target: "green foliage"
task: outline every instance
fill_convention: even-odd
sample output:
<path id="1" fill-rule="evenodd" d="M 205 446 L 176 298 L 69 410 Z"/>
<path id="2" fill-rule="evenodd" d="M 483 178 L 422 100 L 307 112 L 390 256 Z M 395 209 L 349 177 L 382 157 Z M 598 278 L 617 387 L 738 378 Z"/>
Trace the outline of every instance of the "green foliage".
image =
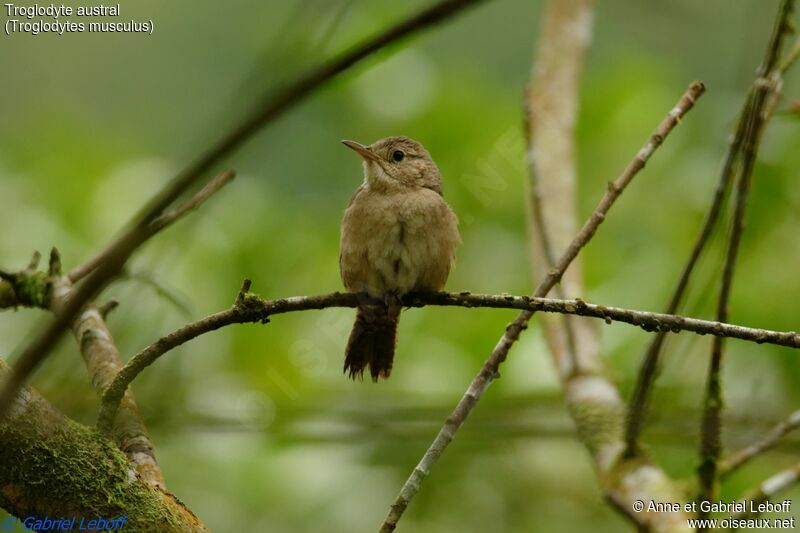
<path id="1" fill-rule="evenodd" d="M 460 218 L 463 241 L 448 290 L 524 294 L 532 290 L 527 248 L 521 98 L 539 25 L 539 2 L 495 0 L 419 38 L 375 55 L 255 137 L 227 162 L 239 176 L 198 211 L 159 236 L 134 257 L 129 269 L 149 274 L 191 303 L 192 320 L 230 306 L 244 277 L 253 279 L 253 291 L 267 298 L 341 291 L 338 269 L 339 224 L 344 207 L 361 180 L 360 163 L 338 140 L 349 138 L 366 142 L 391 134 L 405 134 L 424 142 L 443 171 L 446 197 Z M 399 488 L 515 313 L 501 310 L 426 308 L 403 312 L 394 374 L 386 383 L 350 382 L 341 373 L 343 350 L 355 313 L 340 308 L 275 316 L 268 325 L 231 326 L 185 344 L 146 370 L 134 388 L 170 488 L 215 531 L 360 531 L 376 529 Z M 153 35 L 16 36 L 0 46 L 4 107 L 0 138 L 0 267 L 25 264 L 32 251 L 58 246 L 67 269 L 90 257 L 170 177 L 241 118 L 271 88 L 397 19 L 425 2 L 228 2 L 212 8 L 184 0 L 123 2 L 125 16 L 156 21 Z M 703 79 L 709 90 L 621 198 L 582 257 L 587 301 L 650 310 L 662 309 L 708 206 L 725 144 L 769 33 L 774 2 L 678 1 L 662 5 L 616 0 L 598 4 L 593 48 L 588 55 L 579 120 L 579 213 L 587 214 L 691 80 Z M 549 356 L 535 320 L 486 396 L 410 507 L 404 531 L 619 531 L 625 522 L 599 497 L 594 472 L 567 416 Z M 769 126 L 757 168 L 732 304 L 733 322 L 786 330 L 797 329 L 800 195 L 795 180 L 800 159 L 798 122 L 779 114 Z M 710 338 L 683 334 L 670 336 L 646 438 L 649 451 L 675 477 L 690 478 L 697 464 L 697 431 Z M 799 354 L 784 348 L 729 342 L 725 366 L 725 446 L 735 449 L 798 406 Z M 122 302 L 108 322 L 124 358 L 188 321 L 150 287 L 132 280 L 113 284 L 106 293 Z M 80 421 L 93 423 L 97 401 L 71 339 L 43 367 L 34 384 L 59 408 Z M 649 333 L 614 324 L 601 330 L 612 376 L 627 396 Z M 717 289 L 725 229 L 718 231 L 692 286 L 684 311 L 709 319 Z M 0 356 L 12 355 L 42 322 L 39 311 L 0 314 Z M 732 496 L 788 463 L 799 442 L 793 440 L 733 478 L 724 490 Z M 797 98 L 796 72 L 785 81 L 787 99 Z M 605 423 L 604 414 L 587 412 L 587 423 Z"/>

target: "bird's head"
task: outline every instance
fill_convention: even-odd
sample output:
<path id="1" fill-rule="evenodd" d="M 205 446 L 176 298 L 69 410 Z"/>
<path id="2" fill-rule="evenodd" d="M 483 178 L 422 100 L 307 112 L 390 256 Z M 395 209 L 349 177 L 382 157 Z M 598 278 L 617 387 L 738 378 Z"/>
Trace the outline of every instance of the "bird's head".
<path id="1" fill-rule="evenodd" d="M 341 142 L 346 146 L 357 152 L 364 159 L 364 173 L 367 183 L 372 187 L 380 190 L 393 189 L 400 187 L 416 188 L 421 187 L 432 189 L 438 193 L 442 194 L 442 183 L 439 170 L 427 151 L 420 143 L 404 136 L 393 136 L 379 140 L 368 146 L 352 141 L 346 140 Z"/>

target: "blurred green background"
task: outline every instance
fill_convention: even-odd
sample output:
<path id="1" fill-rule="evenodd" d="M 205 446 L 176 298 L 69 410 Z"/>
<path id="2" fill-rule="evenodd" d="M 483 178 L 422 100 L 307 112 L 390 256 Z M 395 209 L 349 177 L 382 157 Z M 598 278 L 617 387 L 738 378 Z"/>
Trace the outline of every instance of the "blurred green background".
<path id="1" fill-rule="evenodd" d="M 108 320 L 124 358 L 188 321 L 231 305 L 243 277 L 253 278 L 253 290 L 269 298 L 340 290 L 337 231 L 343 210 L 361 179 L 359 160 L 338 143 L 343 137 L 368 142 L 387 135 L 406 134 L 425 143 L 444 173 L 446 197 L 460 218 L 463 243 L 448 289 L 522 294 L 532 292 L 526 242 L 521 97 L 539 28 L 541 2 L 496 0 L 422 36 L 382 51 L 342 76 L 253 138 L 225 164 L 239 176 L 203 208 L 150 242 L 129 264 L 128 278 L 113 284 L 104 294 L 122 302 Z M 239 120 L 270 89 L 428 3 L 334 0 L 209 2 L 123 1 L 121 19 L 154 20 L 154 35 L 87 34 L 0 37 L 3 111 L 0 128 L 0 265 L 7 269 L 23 267 L 33 251 L 58 247 L 68 268 L 79 264 L 110 239 L 135 210 L 183 166 Z M 170 489 L 216 531 L 375 531 L 397 492 L 515 312 L 428 307 L 404 312 L 392 379 L 381 384 L 350 382 L 341 373 L 343 350 L 354 312 L 336 309 L 277 316 L 268 324 L 227 327 L 175 350 L 141 375 L 134 388 Z M 580 214 L 586 215 L 692 79 L 704 80 L 709 91 L 623 196 L 583 256 L 587 301 L 652 310 L 663 308 L 708 206 L 728 136 L 766 44 L 778 2 L 757 0 L 660 3 L 610 0 L 597 5 L 594 42 L 587 58 L 579 128 Z M 629 527 L 601 498 L 588 455 L 576 439 L 539 329 L 535 324 L 514 349 L 501 374 L 424 485 L 401 524 L 402 531 L 620 531 Z M 797 119 L 780 111 L 767 130 L 757 169 L 732 305 L 733 322 L 780 330 L 797 330 L 800 200 L 797 184 L 800 136 Z M 729 341 L 724 375 L 727 405 L 723 440 L 730 450 L 748 442 L 800 405 L 798 352 L 776 347 Z M 694 474 L 702 383 L 711 339 L 682 333 L 671 337 L 646 436 L 650 449 L 671 476 L 688 479 Z M 65 338 L 33 382 L 60 409 L 80 422 L 93 423 L 98 405 L 73 340 Z M 648 334 L 616 323 L 602 329 L 609 370 L 627 398 Z M 726 230 L 720 229 L 694 282 L 685 313 L 711 318 Z M 800 441 L 796 436 L 731 478 L 722 497 L 732 498 L 796 459 Z M 49 317 L 39 310 L 22 310 L 0 314 L 0 355 L 12 361 L 24 343 Z M 796 72 L 786 79 L 784 105 L 799 95 Z"/>

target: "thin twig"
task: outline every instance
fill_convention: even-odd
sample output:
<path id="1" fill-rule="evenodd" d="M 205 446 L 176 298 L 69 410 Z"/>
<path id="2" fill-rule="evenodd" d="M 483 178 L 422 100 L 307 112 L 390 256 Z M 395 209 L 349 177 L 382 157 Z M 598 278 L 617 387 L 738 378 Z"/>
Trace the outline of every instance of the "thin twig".
<path id="1" fill-rule="evenodd" d="M 120 274 L 119 279 L 128 280 L 141 284 L 153 290 L 155 294 L 170 304 L 182 315 L 187 318 L 192 317 L 192 308 L 187 296 L 176 289 L 167 286 L 163 283 L 153 274 L 147 271 L 135 272 L 130 272 L 127 268 Z"/>
<path id="2" fill-rule="evenodd" d="M 188 200 L 173 210 L 165 213 L 154 220 L 151 224 L 154 232 L 159 231 L 181 218 L 188 212 L 196 209 L 228 183 L 235 177 L 235 173 L 231 170 L 226 170 L 219 174 Z"/>
<path id="3" fill-rule="evenodd" d="M 250 322 L 254 321 L 241 316 L 237 307 L 213 314 L 195 322 L 182 327 L 166 336 L 161 338 L 131 358 L 127 363 L 117 374 L 103 394 L 101 408 L 98 418 L 97 426 L 99 430 L 105 433 L 109 432 L 115 420 L 119 404 L 129 385 L 142 371 L 159 357 L 170 350 L 198 336 L 231 324 Z"/>
<path id="4" fill-rule="evenodd" d="M 765 511 L 759 504 L 775 498 L 781 492 L 787 489 L 800 481 L 800 463 L 796 463 L 790 467 L 773 475 L 761 483 L 758 488 L 754 490 L 742 499 L 748 503 L 747 509 L 743 512 L 736 515 L 735 518 L 740 519 L 755 518 Z M 779 504 L 784 512 L 788 512 L 791 510 L 792 500 L 785 500 Z"/>
<path id="5" fill-rule="evenodd" d="M 535 311 L 525 310 L 509 325 L 488 359 L 465 393 L 412 473 L 404 484 L 385 518 L 381 530 L 385 532 L 393 531 L 406 508 L 418 491 L 423 480 L 444 451 L 492 381 L 497 375 L 499 366 L 506 359 L 508 352 L 526 326 Z M 589 242 L 612 205 L 624 189 L 642 168 L 685 113 L 689 111 L 705 89 L 701 83 L 694 81 L 651 136 L 648 141 L 617 179 L 609 184 L 607 192 L 559 260 L 556 268 L 550 271 L 534 293 L 534 297 L 544 297 L 557 284 L 581 249 Z"/>
<path id="6" fill-rule="evenodd" d="M 698 235 L 669 302 L 664 312 L 668 314 L 675 314 L 678 310 L 689 284 L 693 272 L 715 229 L 724 204 L 729 192 L 740 156 L 749 118 L 752 111 L 754 95 L 761 83 L 761 78 L 759 73 L 744 103 L 738 119 L 736 128 L 728 148 L 713 197 L 702 227 Z M 625 430 L 626 448 L 625 455 L 630 458 L 638 453 L 638 442 L 647 412 L 648 402 L 659 364 L 661 352 L 667 332 L 659 332 L 651 341 L 642 361 L 634 390 L 629 403 L 629 411 Z M 776 58 L 778 50 L 772 41 L 768 47 L 768 54 Z M 790 55 L 781 65 L 781 70 L 788 69 L 794 59 Z M 774 65 L 774 60 L 767 59 L 764 63 Z"/>
<path id="7" fill-rule="evenodd" d="M 119 302 L 115 299 L 111 299 L 103 304 L 97 307 L 98 311 L 103 319 L 104 320 L 107 318 L 108 314 L 119 306 Z"/>
<path id="8" fill-rule="evenodd" d="M 27 270 L 32 272 L 37 270 L 41 259 L 41 254 L 37 251 L 33 251 L 32 257 L 27 266 Z"/>
<path id="9" fill-rule="evenodd" d="M 538 297 L 460 293 L 413 293 L 401 298 L 402 305 L 407 307 L 444 306 L 475 308 L 494 308 L 523 310 L 531 313 L 540 312 L 590 317 L 603 320 L 607 323 L 618 322 L 630 324 L 648 331 L 668 330 L 674 332 L 686 331 L 698 334 L 734 338 L 761 344 L 765 343 L 800 349 L 800 334 L 793 332 L 782 332 L 686 317 L 593 304 L 579 299 L 558 299 Z M 340 307 L 355 308 L 364 299 L 363 295 L 336 292 L 317 296 L 302 296 L 271 300 L 265 300 L 253 294 L 245 294 L 229 309 L 215 313 L 181 328 L 158 340 L 131 358 L 103 394 L 103 411 L 108 411 L 108 404 L 112 404 L 140 372 L 166 352 L 198 336 L 231 324 L 269 321 L 270 316 L 292 312 Z"/>
<path id="10" fill-rule="evenodd" d="M 680 306 L 695 268 L 715 229 L 724 204 L 729 192 L 740 151 L 745 129 L 746 118 L 749 114 L 751 96 L 748 96 L 726 154 L 711 204 L 688 259 L 683 268 L 680 277 L 665 311 L 668 314 L 675 314 Z M 647 411 L 648 402 L 659 364 L 660 355 L 667 332 L 659 332 L 652 339 L 642 360 L 633 394 L 630 400 L 625 432 L 626 446 L 625 457 L 632 457 L 639 452 L 638 441 Z"/>
<path id="11" fill-rule="evenodd" d="M 60 277 L 62 274 L 62 267 L 60 253 L 56 247 L 52 247 L 50 252 L 48 266 L 48 275 L 51 277 Z"/>
<path id="12" fill-rule="evenodd" d="M 794 43 L 790 50 L 786 55 L 779 68 L 780 72 L 783 74 L 785 74 L 797 60 L 800 56 L 800 38 L 797 38 Z"/>
<path id="13" fill-rule="evenodd" d="M 103 318 L 103 309 L 90 306 L 79 315 L 73 326 L 73 331 L 96 393 L 102 397 L 103 392 L 113 380 L 123 365 L 113 337 Z M 164 489 L 165 485 L 164 477 L 155 456 L 155 451 L 132 393 L 129 389 L 122 398 L 122 407 L 113 424 L 113 433 L 114 439 L 121 451 L 126 455 L 141 478 L 149 484 Z M 117 303 L 113 299 L 109 303 Z"/>
<path id="14" fill-rule="evenodd" d="M 176 221 L 192 210 L 198 207 L 235 177 L 235 173 L 229 169 L 219 174 L 188 200 L 172 210 L 157 217 L 149 224 L 147 238 L 150 238 Z M 75 283 L 97 268 L 99 264 L 106 260 L 113 247 L 108 247 L 101 251 L 90 259 L 72 270 L 68 275 L 71 282 Z"/>
<path id="15" fill-rule="evenodd" d="M 393 26 L 385 31 L 312 70 L 264 101 L 257 110 L 177 176 L 136 215 L 128 227 L 109 247 L 106 257 L 77 288 L 68 302 L 55 317 L 34 339 L 21 354 L 10 377 L 0 393 L 0 420 L 3 418 L 20 388 L 28 379 L 84 306 L 120 272 L 131 255 L 147 238 L 149 225 L 209 170 L 237 148 L 257 131 L 303 100 L 317 89 L 384 46 L 428 28 L 477 3 L 482 0 L 443 0 Z"/>
<path id="16" fill-rule="evenodd" d="M 790 30 L 790 21 L 794 0 L 783 0 L 772 34 L 765 58 L 759 70 L 759 77 L 754 86 L 750 111 L 746 121 L 745 132 L 742 143 L 742 166 L 737 180 L 735 205 L 730 236 L 723 268 L 722 281 L 716 313 L 716 321 L 727 322 L 729 314 L 729 304 L 735 269 L 745 224 L 745 217 L 753 169 L 757 158 L 758 147 L 770 112 L 765 110 L 769 94 L 779 88 L 779 80 L 772 77 L 773 71 L 778 63 L 784 37 Z M 721 378 L 721 371 L 725 340 L 716 336 L 713 340 L 704 400 L 699 452 L 701 457 L 698 472 L 700 488 L 700 500 L 711 501 L 714 497 L 717 478 L 717 464 L 721 451 L 720 433 L 721 429 L 721 413 L 723 404 Z M 701 512 L 700 517 L 704 518 L 707 513 Z"/>
<path id="17" fill-rule="evenodd" d="M 800 426 L 800 409 L 791 414 L 788 418 L 782 421 L 775 426 L 753 443 L 734 453 L 719 464 L 719 477 L 721 479 L 729 475 L 745 464 L 759 455 L 775 446 L 782 438 Z"/>

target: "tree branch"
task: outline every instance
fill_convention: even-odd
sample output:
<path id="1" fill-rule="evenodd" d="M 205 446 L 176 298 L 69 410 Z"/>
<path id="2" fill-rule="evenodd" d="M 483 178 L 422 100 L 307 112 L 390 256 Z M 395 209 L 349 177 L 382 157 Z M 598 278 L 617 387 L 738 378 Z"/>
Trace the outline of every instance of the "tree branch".
<path id="1" fill-rule="evenodd" d="M 174 209 L 157 217 L 149 224 L 146 239 L 150 238 L 201 205 L 209 198 L 232 180 L 235 176 L 235 172 L 227 170 L 220 173 L 193 196 L 182 204 Z M 109 246 L 81 265 L 73 269 L 68 275 L 69 280 L 74 284 L 96 269 L 98 265 L 107 259 L 113 250 L 113 246 Z"/>
<path id="2" fill-rule="evenodd" d="M 110 245 L 106 256 L 76 289 L 67 304 L 27 347 L 20 357 L 10 378 L 0 393 L 0 421 L 5 414 L 17 392 L 49 352 L 83 307 L 121 271 L 130 256 L 148 237 L 149 225 L 217 163 L 230 154 L 257 131 L 303 100 L 315 90 L 386 45 L 430 27 L 475 4 L 481 0 L 443 0 L 438 3 L 406 19 L 348 51 L 312 70 L 264 101 L 256 111 L 177 176 L 136 215 L 125 231 Z"/>
<path id="3" fill-rule="evenodd" d="M 711 204 L 688 259 L 684 266 L 665 313 L 670 314 L 677 313 L 695 268 L 716 226 L 724 204 L 729 192 L 739 160 L 749 118 L 751 114 L 754 94 L 761 82 L 760 74 L 754 82 L 740 112 L 735 131 L 732 137 L 725 157 Z M 642 360 L 634 391 L 629 402 L 629 413 L 626 425 L 626 456 L 631 457 L 639 453 L 638 442 L 647 412 L 649 397 L 655 378 L 664 341 L 667 333 L 661 332 L 653 337 Z M 782 72 L 788 69 L 794 59 L 790 55 L 781 65 Z M 768 47 L 768 54 L 778 54 L 771 41 Z"/>
<path id="4" fill-rule="evenodd" d="M 721 479 L 729 475 L 745 464 L 759 455 L 775 446 L 783 437 L 800 426 L 800 410 L 796 410 L 785 420 L 780 422 L 755 442 L 733 454 L 720 463 L 719 470 L 719 477 Z"/>
<path id="5" fill-rule="evenodd" d="M 779 69 L 782 74 L 785 74 L 797 60 L 800 56 L 800 38 L 795 40 L 795 41 L 792 47 L 789 52 L 781 63 Z"/>
<path id="6" fill-rule="evenodd" d="M 526 309 L 510 324 L 479 372 L 406 482 L 392 505 L 380 531 L 393 531 L 406 508 L 418 491 L 423 480 L 444 451 L 492 381 L 498 374 L 498 368 L 506 358 L 509 351 L 527 325 L 534 312 Z M 581 249 L 589 242 L 615 201 L 686 112 L 690 110 L 705 90 L 701 83 L 694 82 L 660 124 L 647 142 L 618 178 L 609 184 L 607 192 L 559 260 L 555 269 L 551 270 L 534 293 L 534 297 L 543 297 L 557 284 Z M 583 436 L 593 453 L 604 453 L 598 449 L 598 441 L 591 443 L 587 441 L 606 437 L 594 432 Z M 616 391 L 611 388 L 608 395 L 604 392 L 600 401 L 611 400 L 612 410 L 616 410 Z M 568 368 L 561 379 L 579 378 L 575 368 Z M 606 382 L 584 390 L 606 390 Z M 573 394 L 580 399 L 582 392 L 567 389 L 567 397 Z M 577 403 L 585 403 L 587 399 L 584 395 Z"/>
<path id="7" fill-rule="evenodd" d="M 743 137 L 745 120 L 750 104 L 748 99 L 727 152 L 711 204 L 688 259 L 683 268 L 680 277 L 665 311 L 668 315 L 676 313 L 682 301 L 695 268 L 715 228 L 730 188 Z M 641 364 L 633 393 L 629 402 L 629 411 L 626 421 L 626 457 L 633 457 L 639 453 L 638 441 L 647 412 L 648 401 L 656 375 L 662 348 L 667 332 L 661 331 L 652 338 Z"/>
<path id="8" fill-rule="evenodd" d="M 745 122 L 745 131 L 742 142 L 742 167 L 737 181 L 735 206 L 730 237 L 723 269 L 722 281 L 715 318 L 721 322 L 727 322 L 729 314 L 729 303 L 736 263 L 744 229 L 746 208 L 748 200 L 752 174 L 762 134 L 772 107 L 767 107 L 770 93 L 778 91 L 780 86 L 780 71 L 773 72 L 778 63 L 784 37 L 791 31 L 790 21 L 794 0 L 782 0 L 779 12 L 765 58 L 758 72 L 759 78 L 753 87 L 752 104 Z M 723 403 L 721 380 L 721 369 L 724 350 L 724 339 L 716 337 L 713 341 L 703 406 L 703 416 L 701 429 L 700 460 L 698 471 L 700 486 L 700 498 L 709 501 L 715 497 L 715 487 L 717 480 L 717 464 L 721 451 L 720 433 L 721 429 L 721 414 Z M 701 513 L 701 519 L 707 513 Z"/>
<path id="9" fill-rule="evenodd" d="M 526 138 L 529 179 L 528 225 L 533 282 L 537 285 L 542 275 L 556 268 L 556 248 L 565 248 L 577 231 L 577 216 L 575 126 L 579 112 L 580 83 L 585 53 L 591 42 L 593 11 L 593 0 L 550 0 L 545 7 L 528 86 L 523 102 L 524 132 Z M 557 366 L 566 365 L 571 368 L 582 368 L 599 348 L 598 330 L 592 322 L 564 317 L 543 317 L 541 322 L 546 339 Z M 577 258 L 554 291 L 557 298 L 564 298 L 566 294 L 583 294 L 581 263 Z"/>
<path id="10" fill-rule="evenodd" d="M 96 392 L 101 395 L 121 368 L 122 363 L 112 336 L 104 321 L 104 314 L 117 305 L 112 299 L 103 306 L 88 305 L 72 325 L 72 329 Z M 57 250 L 52 249 L 47 273 L 35 271 L 38 261 L 38 253 L 26 269 L 14 275 L 12 281 L 8 282 L 9 292 L 19 298 L 17 303 L 51 310 L 57 314 L 70 297 L 73 287 L 69 279 L 61 274 L 60 257 Z M 122 412 L 113 425 L 113 434 L 116 442 L 145 482 L 164 489 L 164 479 L 155 457 L 154 449 L 131 392 L 127 391 L 123 398 Z"/>
<path id="11" fill-rule="evenodd" d="M 123 366 L 119 352 L 101 314 L 101 310 L 95 306 L 89 306 L 77 319 L 73 327 L 73 331 L 90 376 L 93 387 L 98 395 L 102 397 L 103 392 L 113 380 Z M 115 440 L 143 480 L 157 487 L 165 488 L 164 478 L 155 456 L 155 452 L 132 392 L 128 389 L 122 397 L 120 412 L 114 422 L 112 432 Z"/>
<path id="12" fill-rule="evenodd" d="M 751 508 L 757 508 L 760 503 L 765 502 L 773 498 L 794 484 L 800 482 L 800 463 L 796 463 L 790 467 L 775 474 L 761 483 L 761 485 L 746 496 L 743 500 L 750 502 L 749 507 L 745 512 L 737 515 L 736 518 L 741 519 L 754 518 L 762 513 L 756 510 L 751 511 Z"/>
<path id="13" fill-rule="evenodd" d="M 592 0 L 551 0 L 547 5 L 531 73 L 530 87 L 525 96 L 525 131 L 527 139 L 530 194 L 528 205 L 531 260 L 534 274 L 555 268 L 555 247 L 564 248 L 576 232 L 577 188 L 575 123 L 577 119 L 583 58 L 591 33 Z M 674 530 L 683 528 L 679 515 L 642 513 L 633 512 L 633 497 L 676 502 L 680 497 L 680 490 L 655 463 L 642 456 L 635 461 L 621 460 L 611 469 L 607 460 L 614 452 L 612 444 L 602 444 L 604 439 L 611 443 L 619 439 L 614 433 L 621 425 L 622 401 L 616 386 L 607 379 L 602 358 L 599 330 L 593 322 L 568 316 L 558 318 L 542 317 L 540 322 L 565 391 L 565 400 L 583 442 L 593 454 L 604 497 L 612 506 L 641 529 Z M 564 293 L 581 295 L 584 291 L 579 257 L 555 288 L 559 299 Z M 579 377 L 587 374 L 594 374 L 592 379 Z"/>
<path id="14" fill-rule="evenodd" d="M 27 266 L 18 272 L 10 272 L 0 269 L 0 309 L 15 308 L 19 306 L 28 307 L 38 307 L 47 308 L 49 299 L 48 278 L 46 273 L 38 271 L 38 267 L 41 257 L 37 250 Z"/>
<path id="15" fill-rule="evenodd" d="M 140 477 L 113 443 L 96 432 L 65 417 L 30 387 L 23 387 L 15 398 L 7 418 L 0 425 L 0 507 L 19 517 L 32 516 L 85 517 L 91 519 L 99 516 L 109 519 L 126 516 L 125 529 L 133 531 L 200 532 L 208 530 L 197 517 L 172 495 L 148 483 Z M 0 358 L 0 384 L 10 375 L 10 367 Z"/>
<path id="16" fill-rule="evenodd" d="M 443 306 L 474 308 L 494 308 L 524 310 L 531 313 L 540 312 L 589 317 L 603 320 L 607 323 L 618 322 L 630 324 L 651 332 L 667 330 L 674 332 L 687 331 L 702 335 L 729 337 L 761 344 L 766 343 L 800 349 L 800 334 L 793 332 L 780 332 L 681 316 L 605 306 L 586 302 L 580 299 L 558 299 L 538 297 L 439 292 L 435 293 L 411 293 L 401 298 L 401 304 L 406 307 Z M 180 345 L 201 335 L 231 324 L 262 322 L 267 323 L 271 316 L 284 313 L 340 307 L 353 308 L 369 299 L 366 295 L 338 292 L 314 296 L 301 296 L 271 300 L 264 299 L 254 294 L 245 292 L 229 309 L 218 312 L 186 325 L 159 339 L 131 358 L 104 391 L 99 427 L 107 431 L 122 394 L 138 374 L 162 355 Z"/>

